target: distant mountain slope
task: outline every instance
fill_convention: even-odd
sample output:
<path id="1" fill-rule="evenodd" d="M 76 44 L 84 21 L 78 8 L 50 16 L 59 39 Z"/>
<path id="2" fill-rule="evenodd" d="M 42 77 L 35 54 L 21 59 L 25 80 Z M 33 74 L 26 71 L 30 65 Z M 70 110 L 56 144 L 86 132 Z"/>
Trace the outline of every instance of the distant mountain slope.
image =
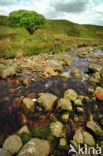
<path id="1" fill-rule="evenodd" d="M 88 38 L 92 38 L 103 39 L 103 26 L 91 25 L 82 25 L 78 24 L 65 20 L 46 20 L 46 22 L 44 28 L 42 28 L 42 29 L 47 31 L 56 33 L 63 34 L 70 36 L 79 37 Z M 7 16 L 0 16 L 0 25 L 7 26 L 8 21 L 7 20 Z"/>

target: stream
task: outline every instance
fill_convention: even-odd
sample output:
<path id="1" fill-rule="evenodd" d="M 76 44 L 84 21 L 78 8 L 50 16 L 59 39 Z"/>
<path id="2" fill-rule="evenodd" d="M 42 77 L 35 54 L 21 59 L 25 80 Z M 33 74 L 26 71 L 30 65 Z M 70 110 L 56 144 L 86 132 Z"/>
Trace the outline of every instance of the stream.
<path id="1" fill-rule="evenodd" d="M 4 80 L 0 80 L 0 134 L 1 134 L 0 138 L 4 139 L 11 134 L 15 133 L 16 131 L 24 125 L 24 123 L 27 124 L 30 130 L 39 126 L 41 126 L 48 127 L 49 125 L 52 120 L 53 112 L 59 121 L 60 119 L 60 114 L 56 113 L 55 111 L 50 113 L 47 113 L 43 110 L 37 109 L 33 112 L 29 113 L 27 113 L 23 110 L 21 106 L 17 105 L 16 107 L 15 102 L 18 98 L 18 97 L 25 96 L 30 93 L 35 93 L 35 100 L 38 96 L 37 95 L 42 92 L 45 93 L 47 92 L 55 95 L 59 98 L 61 98 L 66 90 L 69 89 L 73 89 L 80 95 L 89 96 L 90 98 L 91 94 L 88 91 L 88 86 L 92 85 L 91 84 L 88 80 L 89 76 L 90 76 L 88 72 L 88 67 L 91 63 L 93 59 L 94 58 L 82 58 L 77 55 L 74 56 L 74 61 L 71 66 L 65 68 L 64 71 L 71 75 L 69 79 L 64 79 L 59 76 L 48 78 L 50 79 L 40 79 L 37 81 L 30 81 L 30 86 L 18 86 L 16 82 L 17 78 L 8 79 L 8 81 Z M 90 103 L 87 104 L 84 100 L 84 115 L 79 117 L 79 121 L 78 124 L 74 122 L 74 123 L 73 127 L 70 122 L 69 125 L 72 127 L 68 128 L 72 131 L 80 126 L 86 127 L 85 126 L 85 124 L 88 119 L 88 115 L 91 113 L 95 114 L 94 115 L 95 120 L 99 122 L 103 129 L 103 123 L 101 123 L 101 121 L 98 116 L 103 113 L 102 103 L 98 101 L 98 112 L 97 110 L 96 112 L 94 107 L 95 103 L 90 104 Z M 77 78 L 73 77 L 71 73 L 74 68 L 79 68 L 82 73 L 82 78 L 81 80 Z M 103 53 L 99 48 L 96 53 L 96 55 L 103 55 Z M 75 115 L 75 109 L 72 115 L 71 113 L 70 120 L 74 121 L 73 116 L 74 113 Z M 74 53 L 82 49 L 78 48 Z M 73 55 L 73 51 L 72 53 L 68 53 L 68 55 Z M 14 92 L 13 90 L 12 88 L 14 88 Z M 64 124 L 66 127 L 65 123 Z"/>

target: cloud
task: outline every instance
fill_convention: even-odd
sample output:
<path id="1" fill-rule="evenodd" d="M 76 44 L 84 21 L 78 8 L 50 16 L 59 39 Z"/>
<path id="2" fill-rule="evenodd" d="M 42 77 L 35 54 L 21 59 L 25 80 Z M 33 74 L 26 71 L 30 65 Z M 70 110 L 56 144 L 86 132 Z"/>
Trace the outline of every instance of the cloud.
<path id="1" fill-rule="evenodd" d="M 62 2 L 64 1 L 60 2 L 59 0 L 56 4 L 54 4 L 55 9 L 58 11 L 65 12 L 70 13 L 68 12 L 75 13 L 76 13 L 84 11 L 88 5 L 87 1 L 83 0 L 71 0 L 73 1 L 69 0 L 68 1 L 64 2 L 66 1 Z"/>
<path id="2" fill-rule="evenodd" d="M 20 1 L 21 0 L 0 0 L 0 5 L 2 5 L 2 6 L 14 4 Z"/>
<path id="3" fill-rule="evenodd" d="M 103 1 L 101 0 L 62 0 L 33 0 L 0 0 L 0 14 L 3 15 L 8 15 L 11 11 L 16 10 L 22 9 L 31 10 L 37 11 L 38 13 L 43 14 L 46 18 L 51 19 L 64 19 L 69 20 L 76 23 L 83 24 L 90 24 L 103 25 Z"/>

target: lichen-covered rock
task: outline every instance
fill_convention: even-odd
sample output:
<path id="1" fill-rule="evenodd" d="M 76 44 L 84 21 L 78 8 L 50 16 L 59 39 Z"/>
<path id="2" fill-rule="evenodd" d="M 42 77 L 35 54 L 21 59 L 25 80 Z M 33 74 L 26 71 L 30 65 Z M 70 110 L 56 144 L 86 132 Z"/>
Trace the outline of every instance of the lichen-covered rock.
<path id="1" fill-rule="evenodd" d="M 64 94 L 64 98 L 68 98 L 69 100 L 74 101 L 76 100 L 78 96 L 76 92 L 72 89 L 67 89 L 69 90 L 66 90 Z"/>
<path id="2" fill-rule="evenodd" d="M 37 100 L 38 103 L 42 105 L 45 109 L 51 111 L 55 102 L 57 99 L 58 98 L 54 95 L 49 93 L 41 93 L 39 98 Z"/>
<path id="3" fill-rule="evenodd" d="M 47 67 L 45 70 L 44 75 L 47 74 L 49 74 L 51 76 L 57 76 L 55 75 L 59 73 L 55 72 L 55 70 L 51 67 Z"/>
<path id="4" fill-rule="evenodd" d="M 22 127 L 18 132 L 19 136 L 20 135 L 23 133 L 29 133 L 30 132 L 27 126 L 26 125 Z"/>
<path id="5" fill-rule="evenodd" d="M 28 143 L 27 142 L 18 154 L 17 156 L 48 156 L 48 155 L 50 151 L 50 145 L 48 141 L 47 140 L 43 140 L 35 138 L 31 139 Z"/>
<path id="6" fill-rule="evenodd" d="M 23 105 L 29 110 L 33 111 L 35 107 L 35 103 L 31 100 L 33 99 L 28 98 L 24 98 L 23 101 Z"/>
<path id="7" fill-rule="evenodd" d="M 61 137 L 62 135 L 63 128 L 63 124 L 61 122 L 57 121 L 53 122 L 52 122 L 50 126 L 51 131 L 54 136 L 57 137 Z"/>
<path id="8" fill-rule="evenodd" d="M 81 144 L 83 144 L 83 138 L 82 129 L 80 128 L 78 129 L 77 129 L 74 136 L 73 135 L 73 140 L 77 141 L 76 142 L 76 143 Z"/>
<path id="9" fill-rule="evenodd" d="M 11 156 L 11 154 L 7 151 L 3 149 L 0 148 L 0 156 Z"/>
<path id="10" fill-rule="evenodd" d="M 94 88 L 91 86 L 88 87 L 88 92 L 91 93 L 95 92 L 94 91 Z"/>
<path id="11" fill-rule="evenodd" d="M 67 99 L 65 98 L 61 98 L 58 102 L 57 109 L 58 109 L 71 112 L 72 110 L 72 106 L 71 102 Z"/>
<path id="12" fill-rule="evenodd" d="M 83 131 L 83 136 L 84 144 L 86 144 L 90 146 L 91 147 L 95 146 L 95 141 L 92 135 L 85 131 Z"/>
<path id="13" fill-rule="evenodd" d="M 76 69 L 72 71 L 72 75 L 76 77 L 77 78 L 81 78 L 82 75 L 80 70 L 77 68 Z"/>
<path id="14" fill-rule="evenodd" d="M 102 93 L 103 93 L 103 88 L 99 86 L 97 86 L 95 91 L 94 94 L 95 95 Z"/>
<path id="15" fill-rule="evenodd" d="M 61 63 L 58 62 L 60 61 L 52 60 L 47 60 L 48 66 L 51 67 L 56 70 L 62 71 L 63 67 L 62 67 Z"/>
<path id="16" fill-rule="evenodd" d="M 75 100 L 74 105 L 77 106 L 83 106 L 82 101 L 80 99 L 76 99 L 78 100 Z"/>
<path id="17" fill-rule="evenodd" d="M 10 76 L 12 76 L 16 74 L 16 70 L 15 67 L 10 67 L 2 71 L 1 76 L 2 74 L 2 78 L 4 78 L 4 79 Z"/>
<path id="18" fill-rule="evenodd" d="M 96 124 L 93 120 L 89 121 L 88 121 L 86 125 L 86 127 L 93 131 L 97 136 L 102 136 L 103 135 L 103 131 L 100 126 Z"/>
<path id="19" fill-rule="evenodd" d="M 89 80 L 90 81 L 95 83 L 99 83 L 99 82 L 101 79 L 100 73 L 98 72 L 97 72 L 93 74 Z"/>
<path id="20" fill-rule="evenodd" d="M 66 138 L 60 138 L 59 143 L 59 148 L 62 149 L 68 148 L 68 147 L 67 143 Z"/>
<path id="21" fill-rule="evenodd" d="M 77 107 L 77 113 L 82 114 L 84 113 L 84 109 L 81 107 Z"/>
<path id="22" fill-rule="evenodd" d="M 67 73 L 65 72 L 60 75 L 63 79 L 64 78 L 68 79 L 68 78 L 71 76 Z"/>
<path id="23" fill-rule="evenodd" d="M 69 114 L 67 113 L 63 113 L 61 117 L 64 122 L 68 122 L 69 116 Z"/>
<path id="24" fill-rule="evenodd" d="M 8 137 L 5 141 L 3 145 L 3 149 L 8 151 L 12 154 L 14 154 L 18 152 L 21 148 L 22 146 L 22 142 L 19 136 L 15 135 L 12 135 Z"/>
<path id="25" fill-rule="evenodd" d="M 103 101 L 103 88 L 99 86 L 97 86 L 95 92 L 93 94 L 98 100 Z"/>

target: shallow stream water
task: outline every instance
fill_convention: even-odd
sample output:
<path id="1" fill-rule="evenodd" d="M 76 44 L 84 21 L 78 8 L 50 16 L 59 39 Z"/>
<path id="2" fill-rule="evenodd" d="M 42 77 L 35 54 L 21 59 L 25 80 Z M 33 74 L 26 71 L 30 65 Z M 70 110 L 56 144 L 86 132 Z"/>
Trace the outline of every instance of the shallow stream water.
<path id="1" fill-rule="evenodd" d="M 9 135 L 15 132 L 21 127 L 24 125 L 21 119 L 23 115 L 24 115 L 27 121 L 26 123 L 30 129 L 40 126 L 44 126 L 45 127 L 49 126 L 49 125 L 52 120 L 53 112 L 59 121 L 60 119 L 60 114 L 56 113 L 54 109 L 54 111 L 50 113 L 46 113 L 44 110 L 42 111 L 38 109 L 33 112 L 29 113 L 24 112 L 24 111 L 21 106 L 15 107 L 14 100 L 18 97 L 25 96 L 29 93 L 36 93 L 34 98 L 37 98 L 38 93 L 44 92 L 48 92 L 57 95 L 59 99 L 60 98 L 63 97 L 65 90 L 70 89 L 68 88 L 73 89 L 80 95 L 91 96 L 91 94 L 88 94 L 88 90 L 87 92 L 88 86 L 92 85 L 88 82 L 88 76 L 89 78 L 88 71 L 88 66 L 90 65 L 90 61 L 87 61 L 93 58 L 80 58 L 79 56 L 75 55 L 75 59 L 71 67 L 67 68 L 63 70 L 71 75 L 71 71 L 74 67 L 79 68 L 82 72 L 82 76 L 83 76 L 82 80 L 75 78 L 71 76 L 68 80 L 63 79 L 58 76 L 47 79 L 40 79 L 37 81 L 33 82 L 31 79 L 30 86 L 26 86 L 22 85 L 23 86 L 18 86 L 16 83 L 16 78 L 12 79 L 8 79 L 8 81 L 2 80 L 0 80 L 0 134 L 5 138 Z M 72 131 L 76 128 L 80 126 L 84 126 L 85 128 L 85 124 L 88 119 L 88 114 L 93 113 L 96 121 L 97 120 L 103 127 L 99 118 L 97 118 L 101 112 L 103 114 L 103 110 L 101 106 L 102 104 L 97 101 L 99 106 L 97 111 L 95 111 L 94 107 L 95 103 L 89 104 L 91 103 L 86 103 L 84 100 L 84 111 L 85 111 L 84 115 L 79 117 L 79 121 L 78 124 L 74 122 L 74 125 L 71 125 L 71 123 L 69 123 L 70 128 L 68 128 Z M 102 51 L 98 48 L 96 55 L 102 55 Z M 72 113 L 69 120 L 74 121 L 73 116 L 75 113 L 75 108 L 73 114 Z M 70 52 L 68 55 L 72 55 Z M 13 90 L 12 88 L 14 88 L 14 92 Z"/>

